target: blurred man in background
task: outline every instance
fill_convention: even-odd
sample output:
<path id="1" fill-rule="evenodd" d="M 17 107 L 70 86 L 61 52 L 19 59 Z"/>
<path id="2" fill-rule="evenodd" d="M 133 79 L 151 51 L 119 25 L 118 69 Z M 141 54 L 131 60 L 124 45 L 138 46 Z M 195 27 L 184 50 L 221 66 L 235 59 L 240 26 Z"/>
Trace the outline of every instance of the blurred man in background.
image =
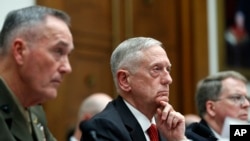
<path id="1" fill-rule="evenodd" d="M 248 118 L 248 110 L 250 105 L 248 96 L 247 91 L 247 79 L 241 74 L 235 71 L 223 71 L 207 77 L 200 81 L 197 86 L 196 95 L 196 107 L 197 105 L 199 116 L 203 119 L 198 123 L 194 123 L 188 126 L 186 132 L 186 136 L 194 141 L 215 141 L 223 139 L 221 135 L 223 128 L 225 119 L 228 117 L 240 120 L 247 122 Z"/>
<path id="2" fill-rule="evenodd" d="M 80 139 L 82 134 L 80 129 L 79 128 L 80 123 L 88 120 L 98 113 L 101 112 L 112 99 L 108 94 L 104 93 L 95 93 L 89 96 L 85 99 L 83 101 L 80 106 L 78 114 L 76 126 L 74 130 L 73 136 L 70 137 L 69 141 L 80 141 Z"/>

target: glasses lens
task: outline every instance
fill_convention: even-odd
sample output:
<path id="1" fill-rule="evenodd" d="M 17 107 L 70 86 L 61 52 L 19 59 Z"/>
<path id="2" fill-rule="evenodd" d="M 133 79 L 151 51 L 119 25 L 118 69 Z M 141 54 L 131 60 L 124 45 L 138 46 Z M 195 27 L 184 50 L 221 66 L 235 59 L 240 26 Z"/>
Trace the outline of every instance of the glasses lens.
<path id="1" fill-rule="evenodd" d="M 249 103 L 250 102 L 250 98 L 246 96 L 240 95 L 236 95 L 234 96 L 228 97 L 228 99 L 230 99 L 236 103 L 236 104 L 241 105 L 239 104 L 244 104 L 246 99 Z"/>

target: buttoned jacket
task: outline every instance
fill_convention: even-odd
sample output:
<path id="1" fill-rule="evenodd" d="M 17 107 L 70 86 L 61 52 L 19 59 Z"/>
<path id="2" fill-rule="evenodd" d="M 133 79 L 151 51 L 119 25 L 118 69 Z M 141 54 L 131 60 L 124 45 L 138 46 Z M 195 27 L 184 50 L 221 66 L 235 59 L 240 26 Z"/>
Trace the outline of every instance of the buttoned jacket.
<path id="1" fill-rule="evenodd" d="M 50 141 L 54 141 L 56 140 L 50 132 L 47 126 L 47 124 L 44 111 L 41 105 L 34 106 L 27 109 L 27 114 L 30 118 L 29 119 L 28 119 L 18 106 L 17 101 L 12 97 L 14 96 L 11 92 L 11 91 L 8 87 L 4 82 L 0 76 L 0 141 Z"/>

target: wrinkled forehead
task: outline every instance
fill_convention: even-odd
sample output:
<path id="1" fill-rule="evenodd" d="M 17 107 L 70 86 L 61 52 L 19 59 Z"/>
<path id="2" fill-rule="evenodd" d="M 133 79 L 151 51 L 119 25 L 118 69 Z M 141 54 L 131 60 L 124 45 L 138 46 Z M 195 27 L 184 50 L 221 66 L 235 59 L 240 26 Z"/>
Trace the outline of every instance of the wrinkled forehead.
<path id="1" fill-rule="evenodd" d="M 230 77 L 228 78 L 227 78 L 223 80 L 222 81 L 222 86 L 221 91 L 223 94 L 232 93 L 247 93 L 247 88 L 245 83 L 241 80 L 234 78 Z"/>

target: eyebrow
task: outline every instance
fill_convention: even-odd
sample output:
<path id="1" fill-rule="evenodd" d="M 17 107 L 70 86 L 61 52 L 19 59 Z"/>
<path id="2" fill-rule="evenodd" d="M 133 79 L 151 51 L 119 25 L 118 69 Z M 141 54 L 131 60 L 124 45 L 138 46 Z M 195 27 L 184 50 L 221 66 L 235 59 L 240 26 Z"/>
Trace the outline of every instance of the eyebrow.
<path id="1" fill-rule="evenodd" d="M 69 44 L 66 42 L 62 40 L 61 40 L 54 45 L 56 46 L 65 47 L 63 48 L 69 47 Z M 71 50 L 73 50 L 74 46 L 73 47 Z"/>
<path id="2" fill-rule="evenodd" d="M 69 44 L 61 40 L 55 44 L 57 45 L 55 46 L 66 46 L 64 47 L 69 46 Z"/>

